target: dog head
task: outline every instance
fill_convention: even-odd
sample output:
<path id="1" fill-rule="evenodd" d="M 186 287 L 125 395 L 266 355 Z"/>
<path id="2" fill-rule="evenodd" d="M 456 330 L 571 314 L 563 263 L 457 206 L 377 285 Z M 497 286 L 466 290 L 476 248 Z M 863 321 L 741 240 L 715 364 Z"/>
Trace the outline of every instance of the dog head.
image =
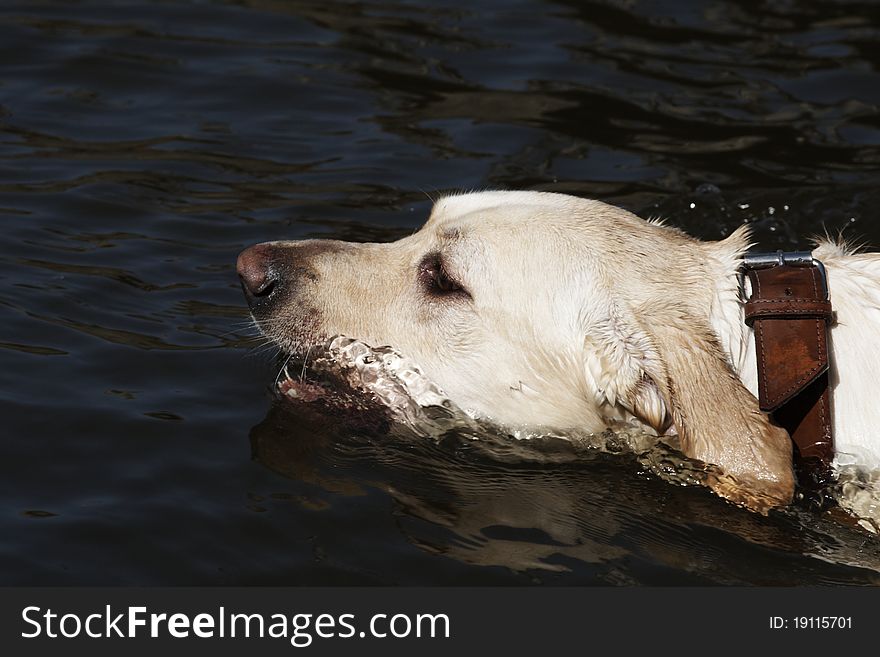
<path id="1" fill-rule="evenodd" d="M 786 433 L 770 424 L 730 367 L 727 328 L 737 323 L 735 270 L 737 259 L 746 246 L 747 234 L 740 230 L 722 243 L 703 242 L 605 203 L 556 194 L 531 192 L 485 192 L 443 198 L 436 203 L 426 225 L 415 234 L 390 244 L 355 244 L 332 241 L 272 242 L 253 246 L 240 255 L 237 268 L 253 315 L 261 330 L 287 352 L 303 358 L 311 348 L 340 333 L 375 346 L 389 345 L 416 361 L 428 377 L 467 413 L 510 426 L 538 426 L 600 432 L 615 421 L 635 417 L 658 432 L 677 431 L 687 454 L 726 468 L 736 477 L 778 482 L 777 498 L 791 497 L 790 447 Z"/>

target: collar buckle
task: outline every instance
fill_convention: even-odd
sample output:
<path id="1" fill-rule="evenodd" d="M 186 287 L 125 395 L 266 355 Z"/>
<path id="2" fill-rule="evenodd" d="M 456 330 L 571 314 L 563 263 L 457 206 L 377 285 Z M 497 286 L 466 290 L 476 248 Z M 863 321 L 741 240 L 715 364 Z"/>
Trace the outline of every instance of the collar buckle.
<path id="1" fill-rule="evenodd" d="M 781 250 L 773 252 L 749 252 L 744 255 L 738 273 L 739 288 L 741 299 L 745 302 L 745 275 L 747 271 L 752 270 L 765 269 L 777 266 L 783 266 L 816 267 L 819 271 L 822 283 L 824 300 L 829 300 L 829 291 L 825 266 L 821 261 L 814 258 L 811 251 L 795 251 L 785 252 Z"/>

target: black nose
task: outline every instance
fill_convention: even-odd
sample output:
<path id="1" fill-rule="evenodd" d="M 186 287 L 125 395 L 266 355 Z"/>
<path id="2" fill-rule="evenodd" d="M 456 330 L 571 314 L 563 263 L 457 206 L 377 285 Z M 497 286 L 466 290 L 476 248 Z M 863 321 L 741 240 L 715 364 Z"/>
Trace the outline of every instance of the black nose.
<path id="1" fill-rule="evenodd" d="M 272 264 L 271 254 L 272 250 L 268 244 L 258 244 L 245 250 L 237 257 L 237 271 L 249 303 L 253 306 L 268 298 L 276 288 L 278 281 L 278 275 Z"/>

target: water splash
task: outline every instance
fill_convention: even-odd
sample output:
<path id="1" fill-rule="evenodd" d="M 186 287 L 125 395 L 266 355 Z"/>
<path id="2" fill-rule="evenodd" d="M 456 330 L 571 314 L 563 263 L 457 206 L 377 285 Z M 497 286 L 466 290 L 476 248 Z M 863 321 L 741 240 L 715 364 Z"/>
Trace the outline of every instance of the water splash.
<path id="1" fill-rule="evenodd" d="M 483 451 L 502 460 L 537 461 L 542 463 L 572 461 L 583 458 L 586 451 L 633 455 L 645 472 L 676 486 L 726 487 L 742 490 L 734 478 L 713 465 L 687 458 L 681 452 L 675 436 L 659 439 L 635 424 L 624 423 L 597 434 L 576 431 L 554 432 L 544 428 L 528 426 L 502 428 L 484 419 L 473 418 L 451 400 L 439 386 L 426 376 L 414 361 L 388 346 L 372 347 L 361 341 L 343 336 L 336 336 L 328 341 L 307 367 L 315 374 L 332 376 L 358 391 L 366 392 L 390 413 L 392 420 L 404 426 L 407 432 L 416 436 L 437 439 L 451 435 L 479 442 Z M 838 467 L 832 495 L 863 529 L 880 534 L 880 472 L 873 472 L 851 465 Z M 756 497 L 748 505 L 754 509 L 771 508 L 773 503 Z M 558 447 L 564 442 L 568 449 Z"/>
<path id="2" fill-rule="evenodd" d="M 360 341 L 343 336 L 336 336 L 326 343 L 323 353 L 309 363 L 309 368 L 318 374 L 333 374 L 342 378 L 345 383 L 358 390 L 367 391 L 384 407 L 391 413 L 392 419 L 408 426 L 420 436 L 438 437 L 450 431 L 478 432 L 478 423 L 452 402 L 442 390 L 426 376 L 415 362 L 389 347 L 372 347 Z"/>
<path id="3" fill-rule="evenodd" d="M 876 534 L 880 534 L 880 471 L 870 471 L 855 465 L 838 466 L 835 490 L 835 497 L 839 505 L 853 516 L 861 527 Z"/>

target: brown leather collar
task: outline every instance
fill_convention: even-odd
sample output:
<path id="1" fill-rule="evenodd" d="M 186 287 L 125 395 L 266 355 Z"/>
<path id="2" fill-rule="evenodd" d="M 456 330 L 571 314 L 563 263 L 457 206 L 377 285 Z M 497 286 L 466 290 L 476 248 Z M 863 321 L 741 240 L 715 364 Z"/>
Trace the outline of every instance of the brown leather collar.
<path id="1" fill-rule="evenodd" d="M 807 252 L 779 253 L 755 254 L 744 257 L 742 273 L 750 279 L 751 295 L 744 305 L 746 323 L 754 329 L 757 361 L 759 401 L 761 410 L 770 414 L 772 421 L 788 431 L 794 444 L 794 461 L 801 491 L 810 502 L 822 505 L 827 501 L 825 491 L 832 478 L 831 464 L 834 457 L 829 389 L 828 326 L 833 318 L 824 266 Z"/>

